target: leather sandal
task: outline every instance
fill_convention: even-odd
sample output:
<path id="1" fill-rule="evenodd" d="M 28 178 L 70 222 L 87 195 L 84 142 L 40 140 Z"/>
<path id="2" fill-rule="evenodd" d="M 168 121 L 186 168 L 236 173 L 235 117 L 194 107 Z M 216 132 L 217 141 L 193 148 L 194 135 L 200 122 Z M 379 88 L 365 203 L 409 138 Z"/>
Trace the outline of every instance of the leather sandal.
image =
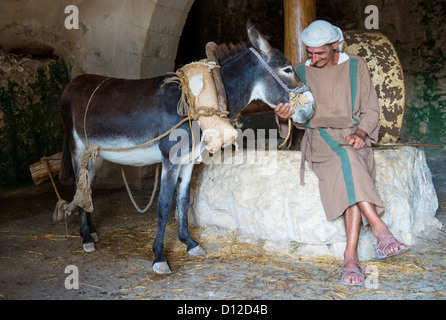
<path id="1" fill-rule="evenodd" d="M 346 260 L 344 262 L 342 271 L 340 273 L 342 277 L 340 282 L 344 285 L 351 286 L 362 286 L 365 282 L 366 277 L 365 276 L 365 271 L 364 267 L 355 260 Z M 361 279 L 363 279 L 358 283 L 350 283 L 346 282 L 347 279 L 351 277 L 352 276 L 357 276 Z M 346 267 L 346 264 L 351 263 L 353 262 L 357 265 L 354 267 Z"/>
<path id="2" fill-rule="evenodd" d="M 390 235 L 385 237 L 376 245 L 375 252 L 376 259 L 383 259 L 409 250 L 411 249 L 408 247 L 403 243 L 397 240 L 393 235 Z M 406 248 L 393 252 L 387 254 L 385 253 L 389 246 L 396 246 L 400 247 L 402 245 L 406 246 L 404 247 Z"/>

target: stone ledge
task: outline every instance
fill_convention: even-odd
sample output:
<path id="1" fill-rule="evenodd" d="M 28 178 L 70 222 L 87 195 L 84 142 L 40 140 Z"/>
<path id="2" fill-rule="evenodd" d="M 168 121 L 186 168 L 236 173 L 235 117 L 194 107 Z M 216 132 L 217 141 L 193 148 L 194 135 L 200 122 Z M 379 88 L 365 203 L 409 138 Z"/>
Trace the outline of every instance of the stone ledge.
<path id="1" fill-rule="evenodd" d="M 299 186 L 299 168 L 301 156 L 300 151 L 262 151 L 247 150 L 234 152 L 231 158 L 225 160 L 227 164 L 204 164 L 197 166 L 192 182 L 190 216 L 191 223 L 199 227 L 216 227 L 232 232 L 236 230 L 239 234 L 238 240 L 253 243 L 263 243 L 266 250 L 289 253 L 306 256 L 328 255 L 342 258 L 346 240 L 343 217 L 331 222 L 326 220 L 319 193 L 318 180 L 314 173 L 306 165 L 305 186 Z M 393 233 L 408 245 L 414 245 L 417 237 L 427 237 L 431 231 L 441 227 L 441 223 L 435 217 L 438 206 L 438 199 L 432 182 L 431 173 L 426 163 L 424 151 L 414 147 L 403 147 L 396 149 L 374 150 L 377 169 L 376 187 L 386 207 L 386 211 L 383 218 Z M 358 251 L 360 260 L 368 260 L 374 257 L 374 245 L 377 243 L 370 230 L 362 230 Z"/>

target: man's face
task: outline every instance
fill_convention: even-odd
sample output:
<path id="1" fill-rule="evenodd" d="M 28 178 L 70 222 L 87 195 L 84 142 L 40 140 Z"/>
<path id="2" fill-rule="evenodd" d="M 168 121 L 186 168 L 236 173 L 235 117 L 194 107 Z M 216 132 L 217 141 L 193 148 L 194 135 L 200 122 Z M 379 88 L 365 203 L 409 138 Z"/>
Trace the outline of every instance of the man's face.
<path id="1" fill-rule="evenodd" d="M 307 47 L 306 49 L 308 56 L 311 60 L 310 66 L 320 68 L 330 67 L 336 65 L 337 63 L 335 55 L 335 50 L 337 46 L 337 42 L 333 44 L 327 44 L 323 46 L 319 47 Z"/>

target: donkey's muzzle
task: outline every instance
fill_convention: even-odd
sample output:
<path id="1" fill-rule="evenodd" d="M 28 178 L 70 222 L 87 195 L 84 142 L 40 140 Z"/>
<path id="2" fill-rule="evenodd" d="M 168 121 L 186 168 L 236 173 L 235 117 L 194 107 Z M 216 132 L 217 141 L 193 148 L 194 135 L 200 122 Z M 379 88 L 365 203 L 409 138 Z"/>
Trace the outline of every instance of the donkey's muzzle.
<path id="1" fill-rule="evenodd" d="M 290 109 L 295 111 L 292 117 L 293 121 L 302 124 L 308 123 L 309 118 L 310 120 L 314 113 L 314 98 L 308 86 L 305 86 L 290 92 L 290 105 L 291 105 Z"/>
<path id="2" fill-rule="evenodd" d="M 311 91 L 311 88 L 309 86 L 303 85 L 303 86 L 296 89 L 295 89 L 297 92 L 297 94 L 303 94 L 303 93 Z"/>

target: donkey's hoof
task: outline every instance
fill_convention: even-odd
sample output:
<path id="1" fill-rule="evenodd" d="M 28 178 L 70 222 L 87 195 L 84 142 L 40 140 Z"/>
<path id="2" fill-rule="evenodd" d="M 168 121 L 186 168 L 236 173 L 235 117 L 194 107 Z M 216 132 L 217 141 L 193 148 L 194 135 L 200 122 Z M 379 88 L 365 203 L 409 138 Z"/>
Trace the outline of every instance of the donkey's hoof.
<path id="1" fill-rule="evenodd" d="M 158 274 L 170 274 L 172 273 L 167 263 L 168 262 L 160 262 L 153 264 L 153 270 Z"/>
<path id="2" fill-rule="evenodd" d="M 99 240 L 98 236 L 96 232 L 92 233 L 91 232 L 90 236 L 93 240 L 95 243 L 99 242 Z"/>
<path id="3" fill-rule="evenodd" d="M 197 246 L 193 248 L 188 251 L 189 255 L 194 256 L 198 256 L 205 255 L 206 253 L 206 251 L 199 245 L 197 245 Z"/>
<path id="4" fill-rule="evenodd" d="M 83 244 L 83 248 L 85 252 L 90 253 L 95 251 L 95 247 L 94 243 L 85 243 L 87 244 Z"/>

